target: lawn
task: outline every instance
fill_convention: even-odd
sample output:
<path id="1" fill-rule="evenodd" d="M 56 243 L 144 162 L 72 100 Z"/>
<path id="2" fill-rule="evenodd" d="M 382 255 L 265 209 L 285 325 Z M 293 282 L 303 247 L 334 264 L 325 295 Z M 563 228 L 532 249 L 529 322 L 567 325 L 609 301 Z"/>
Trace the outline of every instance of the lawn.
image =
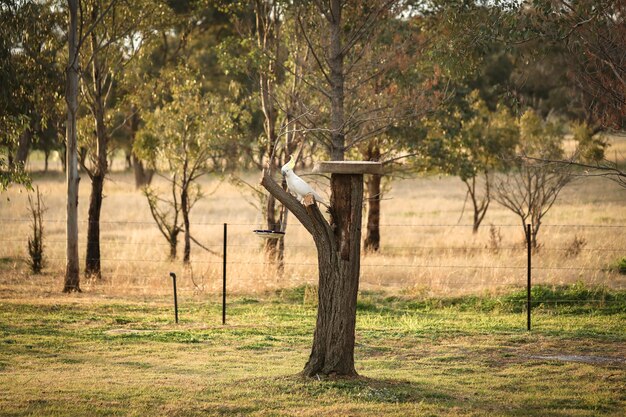
<path id="1" fill-rule="evenodd" d="M 626 292 L 576 286 L 564 289 L 535 288 L 534 330 L 526 332 L 522 292 L 493 297 L 421 298 L 406 294 L 391 296 L 376 292 L 360 293 L 358 311 L 356 359 L 359 378 L 350 380 L 306 380 L 297 375 L 307 360 L 315 321 L 314 288 L 304 287 L 229 299 L 227 325 L 222 325 L 219 295 L 189 294 L 180 297 L 180 323 L 176 326 L 170 297 L 109 297 L 98 291 L 69 296 L 40 291 L 30 296 L 3 288 L 0 314 L 0 416 L 151 415 L 185 416 L 192 415 L 332 415 L 533 416 L 572 416 L 623 415 L 626 410 Z"/>
<path id="2" fill-rule="evenodd" d="M 357 322 L 356 368 L 361 377 L 352 380 L 304 379 L 298 376 L 308 358 L 315 323 L 317 271 L 314 242 L 292 217 L 287 230 L 284 275 L 280 276 L 265 263 L 261 240 L 251 232 L 262 225 L 259 211 L 248 204 L 251 195 L 227 180 L 208 176 L 200 182 L 207 195 L 192 212 L 192 231 L 211 253 L 193 244 L 191 265 L 167 260 L 168 248 L 156 229 L 143 195 L 134 188 L 132 173 L 115 171 L 105 184 L 101 235 L 103 280 L 81 277 L 82 294 L 61 295 L 65 263 L 65 186 L 63 173 L 36 174 L 33 182 L 41 188 L 48 209 L 44 214 L 45 267 L 42 275 L 31 274 L 26 263 L 30 226 L 24 189 L 13 187 L 0 199 L 0 356 L 0 416 L 196 415 L 405 416 L 571 416 L 626 415 L 626 276 L 618 270 L 626 249 L 625 193 L 622 187 L 601 178 L 582 178 L 564 190 L 542 225 L 540 250 L 533 255 L 533 331 L 526 331 L 526 253 L 520 221 L 501 207 L 493 204 L 479 232 L 473 235 L 463 185 L 457 178 L 432 176 L 392 180 L 383 199 L 381 252 L 363 256 Z M 221 325 L 221 296 L 223 223 L 228 223 L 228 324 Z M 83 267 L 89 192 L 88 178 L 80 189 L 80 254 Z M 180 323 L 175 325 L 169 271 L 178 274 Z M 622 165 L 626 139 L 617 137 L 613 148 Z M 258 182 L 258 173 L 246 173 L 248 182 Z"/>

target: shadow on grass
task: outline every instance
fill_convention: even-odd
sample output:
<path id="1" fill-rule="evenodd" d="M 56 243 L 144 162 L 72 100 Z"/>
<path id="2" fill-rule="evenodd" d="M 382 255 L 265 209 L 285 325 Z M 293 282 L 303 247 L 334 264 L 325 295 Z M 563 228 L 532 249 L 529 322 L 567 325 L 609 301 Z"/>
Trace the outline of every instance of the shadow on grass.
<path id="1" fill-rule="evenodd" d="M 266 391 L 268 395 L 261 395 L 261 398 L 278 400 L 282 395 L 305 403 L 312 402 L 320 405 L 369 403 L 388 404 L 446 402 L 457 404 L 457 399 L 451 394 L 427 387 L 422 383 L 393 379 L 374 379 L 361 376 L 353 378 L 328 378 L 324 379 L 308 378 L 298 375 L 278 377 L 260 377 L 238 381 L 234 383 L 240 388 L 244 386 L 255 392 Z"/>
<path id="2" fill-rule="evenodd" d="M 330 393 L 346 397 L 350 400 L 357 402 L 390 403 L 404 403 L 437 400 L 435 401 L 453 401 L 454 397 L 446 393 L 426 388 L 423 384 L 401 380 L 389 379 L 374 379 L 360 376 L 352 379 L 335 379 L 317 380 L 313 379 L 309 380 L 299 377 L 304 388 L 311 396 L 324 396 Z"/>

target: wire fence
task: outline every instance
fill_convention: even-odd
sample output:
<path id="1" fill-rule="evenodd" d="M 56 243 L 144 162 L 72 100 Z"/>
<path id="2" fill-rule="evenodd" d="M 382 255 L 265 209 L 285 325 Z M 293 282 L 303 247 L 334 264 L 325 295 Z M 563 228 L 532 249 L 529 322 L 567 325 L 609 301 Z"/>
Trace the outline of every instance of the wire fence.
<path id="1" fill-rule="evenodd" d="M 382 238 L 379 251 L 361 254 L 361 289 L 432 296 L 495 293 L 526 288 L 527 263 L 524 230 L 520 224 L 499 224 L 483 225 L 475 235 L 470 224 L 389 223 L 380 225 Z M 189 263 L 182 263 L 183 240 L 182 233 L 176 249 L 177 259 L 170 259 L 170 244 L 159 233 L 153 221 L 101 221 L 100 254 L 103 281 L 111 289 L 149 293 L 168 292 L 167 277 L 170 271 L 178 273 L 180 291 L 221 292 L 223 268 L 223 223 L 194 221 L 191 226 L 192 234 L 202 245 L 191 242 L 191 258 Z M 533 252 L 532 274 L 534 284 L 561 285 L 582 282 L 590 286 L 603 286 L 618 290 L 626 289 L 626 275 L 620 272 L 619 262 L 626 254 L 626 224 L 557 224 L 543 224 L 539 248 Z M 317 261 L 314 243 L 301 224 L 290 224 L 283 240 L 284 256 L 282 262 L 271 258 L 266 250 L 268 241 L 252 233 L 260 225 L 249 222 L 228 222 L 228 290 L 237 293 L 261 292 L 315 284 L 317 280 Z M 0 218 L 0 267 L 26 272 L 31 219 L 23 218 Z M 65 219 L 44 219 L 44 258 L 46 262 L 45 273 L 62 278 L 65 262 Z M 82 234 L 78 237 L 81 257 L 85 255 L 86 236 Z M 564 299 L 551 301 L 574 303 L 578 301 Z M 586 300 L 598 304 L 607 300 Z M 88 221 L 81 221 L 81 232 Z"/>

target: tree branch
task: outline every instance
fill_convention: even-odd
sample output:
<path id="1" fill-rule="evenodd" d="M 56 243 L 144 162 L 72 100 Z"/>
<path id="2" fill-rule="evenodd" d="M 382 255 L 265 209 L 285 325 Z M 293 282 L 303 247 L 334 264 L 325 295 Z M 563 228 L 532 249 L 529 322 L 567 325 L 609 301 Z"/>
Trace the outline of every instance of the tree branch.
<path id="1" fill-rule="evenodd" d="M 261 181 L 261 185 L 273 196 L 283 204 L 301 223 L 311 235 L 316 235 L 319 231 L 320 226 L 330 227 L 324 218 L 316 204 L 309 205 L 305 208 L 296 198 L 289 194 L 273 180 L 269 174 L 268 170 L 264 170 Z"/>

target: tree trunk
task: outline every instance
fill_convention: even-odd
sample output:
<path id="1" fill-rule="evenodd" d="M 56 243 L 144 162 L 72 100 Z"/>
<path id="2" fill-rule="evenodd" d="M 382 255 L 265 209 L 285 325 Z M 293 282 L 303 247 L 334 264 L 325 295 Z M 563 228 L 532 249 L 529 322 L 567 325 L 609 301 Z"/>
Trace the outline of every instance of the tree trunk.
<path id="1" fill-rule="evenodd" d="M 44 173 L 47 173 L 49 168 L 49 161 L 50 151 L 49 149 L 45 149 L 44 152 Z"/>
<path id="2" fill-rule="evenodd" d="M 304 206 L 284 190 L 265 171 L 261 184 L 294 214 L 306 229 L 312 235 L 318 251 L 319 289 L 318 315 L 311 354 L 303 372 L 304 376 L 326 375 L 357 376 L 354 366 L 354 355 L 356 308 L 360 269 L 360 253 L 363 187 L 363 175 L 331 174 L 331 210 L 333 222 L 332 226 L 327 222 L 310 195 L 304 197 Z"/>
<path id="3" fill-rule="evenodd" d="M 58 151 L 58 155 L 61 161 L 63 174 L 67 172 L 67 146 L 66 142 L 61 144 L 62 151 L 60 150 Z"/>
<path id="4" fill-rule="evenodd" d="M 188 185 L 184 180 L 182 184 L 181 197 L 181 210 L 183 218 L 185 236 L 184 234 L 184 250 L 183 263 L 189 263 L 190 259 L 190 229 L 188 191 L 187 189 Z"/>
<path id="5" fill-rule="evenodd" d="M 172 231 L 169 236 L 170 253 L 169 257 L 170 261 L 172 261 L 176 260 L 177 254 L 177 243 L 178 231 Z"/>
<path id="6" fill-rule="evenodd" d="M 94 30 L 91 34 L 93 56 L 92 63 L 93 101 L 91 105 L 95 123 L 96 139 L 96 155 L 95 166 L 90 176 L 92 184 L 88 217 L 87 252 L 85 273 L 101 279 L 100 238 L 100 220 L 104 182 L 108 168 L 107 152 L 108 140 L 105 122 L 105 94 L 103 80 L 105 70 L 100 64 L 97 54 L 98 45 Z M 94 8 L 92 18 L 95 23 L 98 16 L 98 9 Z"/>
<path id="7" fill-rule="evenodd" d="M 360 250 L 363 186 L 363 175 L 343 175 L 332 174 L 331 179 L 331 201 L 333 225 L 333 235 L 320 234 L 314 236 L 318 252 L 319 275 L 318 310 L 316 326 L 311 354 L 303 372 L 305 376 L 326 375 L 357 376 L 354 364 L 354 353 L 357 297 L 360 271 Z"/>
<path id="8" fill-rule="evenodd" d="M 93 276 L 99 279 L 101 278 L 101 264 L 100 241 L 100 219 L 104 180 L 104 175 L 94 175 L 91 179 L 92 188 L 90 198 L 90 202 L 88 214 L 88 226 L 85 274 L 89 276 Z"/>
<path id="9" fill-rule="evenodd" d="M 274 231 L 280 231 L 280 226 L 276 220 L 276 200 L 272 195 L 268 195 L 266 205 L 266 229 Z M 272 263 L 276 262 L 278 244 L 277 239 L 266 239 L 264 245 L 265 257 L 267 262 Z"/>
<path id="10" fill-rule="evenodd" d="M 382 176 L 378 175 L 370 175 L 366 182 L 368 199 L 367 228 L 366 237 L 364 244 L 364 252 L 377 252 L 380 247 L 380 216 L 381 194 L 381 182 Z"/>
<path id="11" fill-rule="evenodd" d="M 31 144 L 32 138 L 32 127 L 31 129 L 32 121 L 22 133 L 19 138 L 18 145 L 16 152 L 15 159 L 15 163 L 21 166 L 24 166 L 26 162 Z"/>
<path id="12" fill-rule="evenodd" d="M 135 184 L 135 188 L 139 189 L 145 186 L 150 185 L 154 174 L 154 170 L 145 168 L 143 162 L 135 154 L 132 150 L 132 145 L 134 144 L 137 132 L 139 128 L 140 119 L 137 107 L 132 104 L 131 109 L 132 115 L 130 119 L 131 143 L 131 150 L 130 155 L 132 168 L 134 173 Z"/>
<path id="13" fill-rule="evenodd" d="M 135 184 L 136 189 L 139 189 L 145 186 L 150 185 L 154 174 L 154 170 L 150 169 L 144 167 L 143 162 L 132 153 L 132 165 L 134 174 Z"/>
<path id="14" fill-rule="evenodd" d="M 485 172 L 485 190 L 484 194 L 480 200 L 478 194 L 476 176 L 462 180 L 466 186 L 472 202 L 473 214 L 473 225 L 472 229 L 473 233 L 476 235 L 489 207 L 491 199 L 490 185 L 490 181 L 488 172 Z"/>
<path id="15" fill-rule="evenodd" d="M 69 21 L 68 36 L 68 45 L 69 54 L 68 65 L 66 69 L 66 97 L 68 117 L 66 132 L 67 147 L 66 151 L 67 177 L 67 221 L 66 226 L 67 230 L 66 243 L 66 267 L 63 292 L 80 292 L 79 281 L 78 236 L 78 212 L 77 214 L 79 180 L 78 171 L 76 118 L 78 107 L 79 67 L 77 30 L 77 22 L 78 0 L 68 0 Z"/>
<path id="16" fill-rule="evenodd" d="M 343 47 L 341 37 L 342 24 L 341 20 L 342 4 L 341 0 L 330 0 L 330 7 L 329 21 L 330 29 L 330 41 L 328 62 L 329 70 L 331 104 L 330 115 L 331 142 L 330 147 L 330 159 L 334 161 L 340 161 L 344 160 L 345 147 L 344 104 L 344 80 L 345 82 Z"/>

